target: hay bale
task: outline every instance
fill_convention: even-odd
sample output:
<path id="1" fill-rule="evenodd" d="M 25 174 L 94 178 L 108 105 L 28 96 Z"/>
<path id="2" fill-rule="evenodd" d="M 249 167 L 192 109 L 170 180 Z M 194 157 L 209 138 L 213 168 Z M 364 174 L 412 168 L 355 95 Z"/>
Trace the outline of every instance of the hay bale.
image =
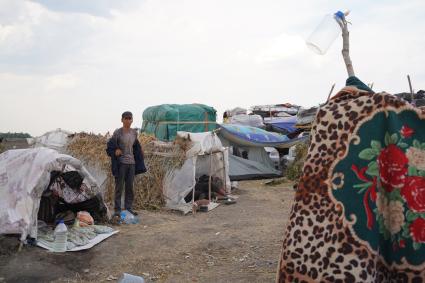
<path id="1" fill-rule="evenodd" d="M 180 145 L 173 143 L 166 143 L 158 141 L 152 136 L 141 134 L 138 138 L 142 146 L 144 153 L 145 164 L 148 170 L 146 173 L 137 175 L 135 179 L 134 188 L 134 202 L 133 207 L 136 209 L 160 209 L 165 203 L 163 192 L 163 184 L 166 173 L 170 170 L 181 167 L 185 159 L 185 152 Z M 104 199 L 112 208 L 114 199 L 115 183 L 114 177 L 112 176 L 110 158 L 106 153 L 106 146 L 109 136 L 96 135 L 92 134 L 80 133 L 75 135 L 67 147 L 67 151 L 73 156 L 81 160 L 87 165 L 100 167 L 107 175 L 107 180 L 104 189 Z M 185 143 L 186 148 L 190 147 Z"/>

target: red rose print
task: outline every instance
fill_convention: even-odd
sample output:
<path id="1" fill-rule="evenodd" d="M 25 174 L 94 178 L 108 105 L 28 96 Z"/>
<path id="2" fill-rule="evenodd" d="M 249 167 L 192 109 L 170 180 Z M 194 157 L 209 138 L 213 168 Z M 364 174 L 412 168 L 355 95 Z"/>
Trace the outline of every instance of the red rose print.
<path id="1" fill-rule="evenodd" d="M 425 243 L 425 220 L 422 218 L 417 218 L 417 219 L 413 221 L 409 227 L 410 233 L 412 237 L 414 242 L 421 243 Z"/>
<path id="2" fill-rule="evenodd" d="M 380 176 L 384 187 L 387 192 L 391 192 L 395 188 L 400 188 L 404 185 L 407 172 L 407 168 L 408 160 L 404 153 L 400 148 L 393 144 L 389 144 L 385 149 L 383 149 L 380 153 L 377 160 L 378 163 Z"/>
<path id="3" fill-rule="evenodd" d="M 417 176 L 408 176 L 404 186 L 401 190 L 401 194 L 407 202 L 409 209 L 415 212 L 420 213 L 425 212 L 425 178 Z"/>
<path id="4" fill-rule="evenodd" d="M 403 125 L 400 131 L 400 134 L 404 137 L 402 138 L 407 138 L 411 137 L 414 133 L 414 130 L 413 129 L 408 127 L 407 125 Z"/>

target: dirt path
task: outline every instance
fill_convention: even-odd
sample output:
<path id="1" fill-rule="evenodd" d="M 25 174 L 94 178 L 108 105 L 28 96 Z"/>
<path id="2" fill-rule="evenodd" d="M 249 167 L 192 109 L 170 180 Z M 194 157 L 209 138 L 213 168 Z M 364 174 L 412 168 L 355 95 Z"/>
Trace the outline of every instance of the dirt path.
<path id="1" fill-rule="evenodd" d="M 252 181 L 250 182 L 240 182 L 240 188 L 237 192 L 239 196 L 238 203 L 233 205 L 222 205 L 211 212 L 185 216 L 164 211 L 160 212 L 141 212 L 142 223 L 135 225 L 118 226 L 120 233 L 87 251 L 59 255 L 50 253 L 40 248 L 27 248 L 18 254 L 7 251 L 7 244 L 9 249 L 17 243 L 12 238 L 0 238 L 0 282 L 29 282 L 44 282 L 48 281 L 67 282 L 113 282 L 117 280 L 106 280 L 117 278 L 124 272 L 143 276 L 147 282 L 274 282 L 284 228 L 293 198 L 293 191 L 290 184 L 274 186 L 264 186 L 262 181 Z"/>

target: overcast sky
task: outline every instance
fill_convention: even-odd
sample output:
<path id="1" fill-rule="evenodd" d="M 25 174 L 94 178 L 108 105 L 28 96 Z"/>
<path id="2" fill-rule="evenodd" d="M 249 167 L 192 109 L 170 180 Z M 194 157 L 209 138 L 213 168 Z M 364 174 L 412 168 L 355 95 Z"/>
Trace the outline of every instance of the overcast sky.
<path id="1" fill-rule="evenodd" d="M 103 134 L 120 126 L 120 114 L 127 109 L 134 113 L 134 127 L 141 127 L 143 109 L 147 107 L 165 103 L 204 103 L 217 109 L 219 122 L 224 110 L 229 108 L 289 102 L 305 106 L 317 105 L 325 100 L 333 82 L 338 90 L 345 84 L 346 70 L 340 53 L 342 41 L 339 37 L 324 56 L 316 55 L 306 47 L 305 40 L 320 22 L 325 14 L 350 9 L 351 54 L 355 72 L 366 83 L 374 83 L 374 90 L 395 93 L 409 90 L 406 75 L 410 73 L 415 90 L 425 89 L 425 16 L 425 0 L 398 1 L 282 0 L 145 0 L 60 0 L 0 0 L 0 132 L 27 132 L 36 136 L 53 129 L 60 128 L 72 131 L 90 131 Z"/>

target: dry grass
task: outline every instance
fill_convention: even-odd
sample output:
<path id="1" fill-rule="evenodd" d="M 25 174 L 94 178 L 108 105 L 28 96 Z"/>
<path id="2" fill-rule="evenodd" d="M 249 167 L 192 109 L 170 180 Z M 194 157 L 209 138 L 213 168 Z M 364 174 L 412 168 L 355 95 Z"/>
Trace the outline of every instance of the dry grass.
<path id="1" fill-rule="evenodd" d="M 295 153 L 295 158 L 294 162 L 290 164 L 286 170 L 285 175 L 289 180 L 296 181 L 301 177 L 304 163 L 307 156 L 308 150 L 308 145 L 305 143 L 301 143 L 296 146 Z"/>
<path id="2" fill-rule="evenodd" d="M 146 173 L 137 175 L 135 179 L 134 188 L 135 197 L 133 207 L 136 209 L 149 209 L 147 210 L 159 209 L 163 206 L 165 202 L 163 194 L 163 183 L 165 175 L 168 171 L 181 166 L 185 159 L 185 151 L 188 147 L 188 142 L 184 143 L 165 143 L 157 141 L 154 137 L 142 134 L 138 138 L 142 146 L 144 153 L 145 164 L 148 170 Z M 80 133 L 74 136 L 67 148 L 68 153 L 81 160 L 86 164 L 90 166 L 99 167 L 107 174 L 107 179 L 104 188 L 104 197 L 106 202 L 112 206 L 114 195 L 115 182 L 111 172 L 111 167 L 110 158 L 106 153 L 106 144 L 109 138 L 108 136 Z"/>

